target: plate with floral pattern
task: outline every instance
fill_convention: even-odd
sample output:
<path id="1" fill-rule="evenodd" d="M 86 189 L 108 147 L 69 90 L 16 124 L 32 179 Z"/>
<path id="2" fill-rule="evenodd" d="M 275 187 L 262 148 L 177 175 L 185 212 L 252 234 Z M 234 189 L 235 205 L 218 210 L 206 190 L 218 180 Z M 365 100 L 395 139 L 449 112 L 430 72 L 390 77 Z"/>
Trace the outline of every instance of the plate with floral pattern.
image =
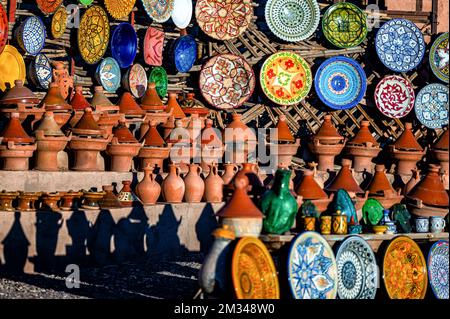
<path id="1" fill-rule="evenodd" d="M 112 17 L 116 19 L 120 19 L 124 18 L 128 16 L 132 10 L 135 4 L 136 0 L 104 0 L 105 7 Z"/>
<path id="2" fill-rule="evenodd" d="M 51 31 L 53 38 L 57 39 L 62 37 L 65 32 L 67 25 L 68 15 L 65 7 L 61 6 L 55 13 L 52 18 L 51 29 Z"/>
<path id="3" fill-rule="evenodd" d="M 433 72 L 440 80 L 444 82 L 449 83 L 449 51 L 448 32 L 447 32 L 440 35 L 434 42 L 430 50 L 429 61 L 431 68 Z"/>
<path id="4" fill-rule="evenodd" d="M 174 0 L 142 0 L 142 3 L 147 13 L 155 22 L 162 23 L 166 22 L 171 16 L 173 10 Z"/>
<path id="5" fill-rule="evenodd" d="M 448 125 L 449 115 L 449 101 L 448 86 L 438 83 L 433 83 L 426 86 L 420 90 L 417 96 L 414 107 L 416 116 L 421 123 L 427 127 L 432 129 L 441 128 L 444 126 Z"/>
<path id="6" fill-rule="evenodd" d="M 433 244 L 429 251 L 427 263 L 430 285 L 435 296 L 439 299 L 449 299 L 449 241 L 440 240 Z"/>
<path id="7" fill-rule="evenodd" d="M 306 61 L 299 55 L 290 51 L 281 51 L 270 56 L 264 63 L 261 69 L 260 78 L 260 84 L 265 95 L 272 101 L 280 105 L 292 105 L 298 103 L 307 96 L 310 91 L 312 84 L 312 75 L 310 67 Z"/>
<path id="8" fill-rule="evenodd" d="M 386 76 L 377 84 L 374 96 L 376 105 L 380 112 L 386 116 L 392 118 L 401 118 L 409 114 L 414 107 L 415 99 L 415 94 L 411 83 L 403 77 L 395 75 Z"/>

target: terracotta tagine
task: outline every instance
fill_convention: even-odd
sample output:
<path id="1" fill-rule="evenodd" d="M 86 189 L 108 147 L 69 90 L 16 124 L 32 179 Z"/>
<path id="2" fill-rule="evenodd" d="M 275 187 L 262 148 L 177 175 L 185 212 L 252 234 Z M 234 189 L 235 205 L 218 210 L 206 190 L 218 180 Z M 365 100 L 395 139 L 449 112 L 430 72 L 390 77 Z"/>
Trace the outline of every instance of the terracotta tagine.
<path id="1" fill-rule="evenodd" d="M 181 203 L 185 194 L 185 184 L 183 180 L 180 176 L 179 169 L 176 165 L 172 163 L 173 164 L 169 164 L 169 173 L 164 180 L 162 184 L 162 193 L 164 198 L 166 202 L 171 203 Z"/>
<path id="2" fill-rule="evenodd" d="M 83 87 L 78 85 L 75 88 L 75 92 L 70 102 L 70 104 L 74 110 L 74 114 L 70 120 L 70 126 L 72 127 L 76 126 L 76 125 L 83 115 L 84 111 L 87 107 L 91 107 L 90 103 L 87 101 L 83 94 Z"/>
<path id="3" fill-rule="evenodd" d="M 17 210 L 24 212 L 32 212 L 36 211 L 36 203 L 42 194 L 38 192 L 19 192 Z M 1 208 L 0 206 L 0 210 L 2 210 Z M 0 196 L 1 198 L 1 193 Z"/>
<path id="4" fill-rule="evenodd" d="M 175 127 L 175 119 L 172 115 L 170 116 L 169 116 L 167 120 L 162 126 L 164 130 L 163 135 L 163 139 L 165 140 L 169 139 L 171 133 Z"/>
<path id="5" fill-rule="evenodd" d="M 141 108 L 146 111 L 163 111 L 167 108 L 166 107 L 162 102 L 156 91 L 156 85 L 154 82 L 150 82 L 147 89 L 145 94 L 142 99 L 141 104 Z"/>
<path id="6" fill-rule="evenodd" d="M 201 202 L 204 194 L 205 186 L 204 182 L 200 175 L 202 171 L 201 167 L 197 164 L 189 164 L 189 170 L 188 174 L 184 178 L 185 189 L 185 193 L 184 198 L 186 203 L 197 203 Z"/>
<path id="7" fill-rule="evenodd" d="M 111 143 L 107 147 L 106 151 L 111 157 L 111 171 L 120 172 L 129 172 L 132 168 L 132 162 L 134 157 L 138 155 L 142 144 L 137 141 L 136 139 L 127 127 L 124 120 L 120 120 L 119 125 L 115 128 Z"/>
<path id="8" fill-rule="evenodd" d="M 223 201 L 223 185 L 224 183 L 222 177 L 218 173 L 218 165 L 214 163 L 210 165 L 209 173 L 205 181 L 205 185 L 204 198 L 206 202 L 215 203 L 219 203 Z"/>
<path id="9" fill-rule="evenodd" d="M 13 205 L 13 201 L 19 196 L 19 193 L 17 192 L 8 192 L 4 190 L 0 192 L 0 211 L 15 211 L 15 209 Z"/>
<path id="10" fill-rule="evenodd" d="M 433 147 L 432 150 L 433 157 L 439 162 L 441 167 L 441 171 L 444 175 L 444 184 L 447 190 L 449 187 L 449 129 L 447 128 Z"/>
<path id="11" fill-rule="evenodd" d="M 121 203 L 122 206 L 127 207 L 132 207 L 141 206 L 142 204 L 139 199 L 133 191 L 131 187 L 131 181 L 127 180 L 126 181 L 122 181 L 123 186 L 121 190 L 118 195 L 118 198 Z"/>
<path id="12" fill-rule="evenodd" d="M 186 174 L 189 170 L 189 165 L 194 156 L 195 150 L 191 143 L 191 138 L 189 134 L 189 131 L 184 128 L 181 120 L 175 120 L 175 127 L 166 141 L 167 143 L 172 144 L 170 155 L 171 161 L 178 165 L 180 169 L 181 174 Z"/>
<path id="13" fill-rule="evenodd" d="M 204 104 L 199 101 L 200 100 L 195 99 L 195 94 L 193 93 L 187 93 L 186 98 L 182 100 L 181 99 L 180 105 L 182 108 L 183 112 L 187 115 L 198 114 L 199 116 L 204 118 L 208 116 L 210 112 L 210 110 L 204 106 Z"/>
<path id="14" fill-rule="evenodd" d="M 242 163 L 242 169 L 235 175 L 234 180 L 238 179 L 241 176 L 245 176 L 249 179 L 248 192 L 249 196 L 253 198 L 256 202 L 265 191 L 265 188 L 262 181 L 258 174 L 259 169 L 256 163 Z M 231 188 L 234 188 L 234 182 Z"/>
<path id="15" fill-rule="evenodd" d="M 328 114 L 324 116 L 324 121 L 321 127 L 317 133 L 312 139 L 309 145 L 310 150 L 318 157 L 318 170 L 323 171 L 334 170 L 334 159 L 336 155 L 340 154 L 346 143 L 345 138 L 340 135 L 332 123 L 332 116 Z"/>
<path id="16" fill-rule="evenodd" d="M 162 124 L 164 129 L 164 136 L 163 134 L 164 141 L 169 134 L 170 134 L 171 130 L 175 127 L 175 120 L 172 115 L 173 110 L 170 110 L 170 112 L 146 112 L 141 125 L 140 128 L 140 137 L 142 138 L 146 133 L 149 128 L 149 123 L 153 121 L 157 125 Z M 166 135 L 166 129 L 167 131 L 167 136 Z M 167 127 L 165 126 L 168 125 Z"/>
<path id="17" fill-rule="evenodd" d="M 95 90 L 91 103 L 91 104 L 95 111 L 98 115 L 98 119 L 94 117 L 96 120 L 99 127 L 104 130 L 107 134 L 111 135 L 113 127 L 117 125 L 122 116 L 120 113 L 120 109 L 119 106 L 115 106 L 105 95 L 102 86 L 97 86 L 93 89 Z"/>
<path id="18" fill-rule="evenodd" d="M 296 192 L 298 196 L 298 201 L 301 205 L 301 203 L 307 200 L 311 201 L 315 206 L 318 213 L 322 213 L 326 211 L 329 205 L 332 201 L 334 196 L 333 192 L 329 197 L 319 185 L 314 178 L 314 170 L 304 170 L 302 178 L 296 189 Z"/>
<path id="19" fill-rule="evenodd" d="M 393 157 L 397 162 L 396 173 L 402 175 L 412 175 L 412 170 L 416 168 L 416 164 L 425 155 L 425 151 L 423 149 L 417 141 L 412 131 L 412 123 L 405 123 L 405 129 L 401 136 L 397 140 L 394 145 L 390 145 L 390 150 Z"/>
<path id="20" fill-rule="evenodd" d="M 276 127 L 277 135 L 276 139 L 270 142 L 275 143 L 274 150 L 276 152 L 277 160 L 276 164 L 279 164 L 283 166 L 289 167 L 292 161 L 292 157 L 296 154 L 298 149 L 300 145 L 300 139 L 294 139 L 294 138 L 286 122 L 286 115 L 280 115 L 279 120 Z"/>
<path id="21" fill-rule="evenodd" d="M 67 99 L 70 95 L 72 89 L 73 91 L 74 83 L 73 85 L 73 80 L 63 62 L 55 61 L 53 63 L 54 68 L 53 71 L 53 77 L 54 81 L 58 84 L 61 95 L 64 99 Z"/>
<path id="22" fill-rule="evenodd" d="M 141 182 L 137 185 L 135 190 L 136 194 L 144 205 L 152 205 L 156 204 L 157 200 L 158 200 L 161 193 L 161 187 L 155 178 L 157 176 L 153 172 L 153 167 L 144 167 L 144 177 Z"/>
<path id="23" fill-rule="evenodd" d="M 45 111 L 53 111 L 55 120 L 58 124 L 61 127 L 67 123 L 72 115 L 72 106 L 66 102 L 64 98 L 61 95 L 59 87 L 56 82 L 52 82 L 49 86 L 49 90 L 44 98 L 41 102 L 41 106 L 45 107 Z"/>
<path id="24" fill-rule="evenodd" d="M 232 181 L 236 174 L 239 170 L 239 166 L 237 164 L 231 163 L 228 162 L 223 165 L 224 167 L 224 172 L 222 176 L 222 178 L 224 185 L 229 185 Z"/>
<path id="25" fill-rule="evenodd" d="M 141 141 L 143 145 L 140 150 L 138 156 L 141 160 L 141 167 L 145 167 L 149 166 L 153 168 L 163 168 L 163 161 L 169 157 L 171 148 L 171 144 L 166 144 L 159 133 L 156 127 L 157 123 L 154 121 L 150 121 L 150 127 Z"/>
<path id="26" fill-rule="evenodd" d="M 95 86 L 94 89 L 94 93 L 92 98 L 90 102 L 91 106 L 98 112 L 99 112 L 103 111 L 101 109 L 105 107 L 110 107 L 114 106 L 114 105 L 105 94 L 102 86 Z"/>
<path id="27" fill-rule="evenodd" d="M 224 131 L 223 136 L 224 143 L 226 147 L 225 154 L 225 161 L 235 163 L 244 163 L 248 161 L 249 154 L 253 153 L 256 149 L 257 143 L 257 138 L 255 132 L 246 125 L 241 121 L 242 115 L 238 114 L 232 114 L 232 122 L 226 127 Z"/>
<path id="28" fill-rule="evenodd" d="M 430 164 L 427 175 L 419 182 L 417 184 L 406 196 L 407 203 L 410 208 L 412 213 L 421 217 L 427 217 L 436 216 L 445 217 L 449 212 L 449 195 L 445 189 L 439 172 L 440 166 L 438 165 Z"/>
<path id="29" fill-rule="evenodd" d="M 221 138 L 217 135 L 218 133 L 213 126 L 213 121 L 210 119 L 206 119 L 205 123 L 205 127 L 201 133 L 201 166 L 205 174 L 209 173 L 210 166 L 214 163 L 220 163 L 224 153 L 225 149 Z"/>
<path id="30" fill-rule="evenodd" d="M 263 220 L 264 216 L 262 213 L 249 197 L 247 193 L 247 189 L 249 185 L 249 179 L 244 175 L 239 175 L 234 180 L 234 186 L 235 190 L 231 198 L 222 209 L 218 211 L 217 215 L 220 219 L 221 225 L 228 225 L 234 232 L 236 237 L 244 237 L 248 236 L 253 237 L 259 237 L 263 226 Z"/>
<path id="31" fill-rule="evenodd" d="M 397 191 L 394 190 L 385 173 L 385 166 L 378 163 L 375 167 L 375 173 L 367 189 L 369 193 L 369 198 L 374 198 L 378 200 L 382 205 L 386 209 L 390 209 L 392 206 L 401 202 L 403 198 L 401 194 L 401 188 Z"/>
<path id="32" fill-rule="evenodd" d="M 3 170 L 12 171 L 27 171 L 29 168 L 29 160 L 33 155 L 33 153 L 37 148 L 34 138 L 27 135 L 20 122 L 18 113 L 11 113 L 10 118 L 4 129 L 0 134 L 0 156 L 3 160 Z"/>
<path id="33" fill-rule="evenodd" d="M 82 203 L 81 207 L 84 209 L 91 210 L 98 210 L 100 209 L 99 202 L 105 195 L 105 193 L 91 190 L 92 191 L 85 191 L 83 192 Z"/>
<path id="34" fill-rule="evenodd" d="M 126 91 L 122 94 L 118 105 L 120 110 L 120 113 L 125 115 L 126 118 L 139 118 L 143 117 L 146 113 L 139 105 L 135 100 L 133 96 L 130 92 Z"/>
<path id="35" fill-rule="evenodd" d="M 57 211 L 59 211 L 58 203 L 61 199 L 61 194 L 58 192 L 50 192 L 48 193 L 44 193 L 41 197 L 41 201 L 40 210 Z"/>
<path id="36" fill-rule="evenodd" d="M 196 142 L 200 142 L 201 144 L 201 133 L 202 131 L 205 127 L 205 119 L 200 119 L 198 115 L 199 114 L 193 114 L 188 118 L 188 124 L 186 128 L 188 130 L 190 138 L 193 143 Z"/>
<path id="37" fill-rule="evenodd" d="M 82 192 L 69 191 L 67 192 L 61 192 L 61 200 L 60 209 L 64 211 L 75 211 L 79 208 L 76 201 L 80 200 L 83 194 Z"/>
<path id="38" fill-rule="evenodd" d="M 103 189 L 104 195 L 98 202 L 99 207 L 102 209 L 110 209 L 121 208 L 122 204 L 114 193 L 114 187 L 111 185 L 105 185 L 101 188 Z"/>
<path id="39" fill-rule="evenodd" d="M 178 98 L 178 94 L 173 92 L 169 92 L 168 94 L 168 98 L 166 111 L 168 111 L 172 110 L 173 115 L 175 119 L 186 119 L 186 115 L 183 111 L 183 110 L 179 104 L 177 98 Z"/>
<path id="40" fill-rule="evenodd" d="M 356 172 L 365 172 L 363 171 L 371 172 L 373 171 L 372 164 L 372 159 L 378 155 L 381 150 L 378 143 L 372 135 L 369 129 L 370 123 L 369 121 L 362 121 L 360 129 L 356 135 L 352 140 L 347 142 L 346 149 L 347 155 L 353 156 L 353 167 Z"/>

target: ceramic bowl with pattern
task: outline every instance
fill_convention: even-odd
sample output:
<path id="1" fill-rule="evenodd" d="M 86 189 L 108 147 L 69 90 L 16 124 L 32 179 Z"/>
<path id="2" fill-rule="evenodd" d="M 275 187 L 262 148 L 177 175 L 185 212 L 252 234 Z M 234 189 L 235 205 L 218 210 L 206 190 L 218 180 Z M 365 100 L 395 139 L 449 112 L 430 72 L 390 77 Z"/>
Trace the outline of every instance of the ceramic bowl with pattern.
<path id="1" fill-rule="evenodd" d="M 414 108 L 417 119 L 425 126 L 431 129 L 441 128 L 448 125 L 449 115 L 449 95 L 448 86 L 438 83 L 432 83 L 421 89 L 417 95 Z"/>
<path id="2" fill-rule="evenodd" d="M 176 68 L 178 72 L 185 73 L 189 72 L 193 66 L 197 58 L 197 44 L 193 36 L 188 35 L 184 35 L 179 37 L 174 43 L 172 49 L 172 59 Z"/>
<path id="3" fill-rule="evenodd" d="M 432 46 L 430 50 L 429 58 L 429 62 L 432 70 L 435 75 L 439 79 L 444 82 L 449 83 L 449 51 L 448 32 L 442 34 L 434 41 Z"/>
<path id="4" fill-rule="evenodd" d="M 50 61 L 45 54 L 39 53 L 29 65 L 29 70 L 28 74 L 32 83 L 35 85 L 44 89 L 48 89 L 53 77 L 52 68 Z"/>
<path id="5" fill-rule="evenodd" d="M 46 35 L 46 31 L 45 26 L 43 22 L 39 17 L 35 16 L 31 16 L 26 18 L 24 22 L 20 25 L 17 31 L 17 40 L 21 48 L 29 54 L 34 56 L 38 54 L 43 49 L 45 42 Z"/>
<path id="6" fill-rule="evenodd" d="M 113 58 L 117 61 L 121 68 L 126 68 L 132 65 L 134 61 L 137 51 L 137 35 L 133 27 L 130 23 L 124 22 L 118 25 L 115 29 L 112 35 L 111 42 L 111 51 Z"/>
<path id="7" fill-rule="evenodd" d="M 174 0 L 142 0 L 142 3 L 147 13 L 155 22 L 159 23 L 163 23 L 167 21 L 171 16 L 174 6 Z"/>

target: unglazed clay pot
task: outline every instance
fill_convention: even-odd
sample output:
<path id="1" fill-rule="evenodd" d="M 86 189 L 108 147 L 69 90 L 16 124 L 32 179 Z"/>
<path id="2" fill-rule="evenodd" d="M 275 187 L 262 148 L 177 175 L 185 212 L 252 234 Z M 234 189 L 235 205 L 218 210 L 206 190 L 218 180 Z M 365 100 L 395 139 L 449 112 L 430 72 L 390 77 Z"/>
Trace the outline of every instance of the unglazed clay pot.
<path id="1" fill-rule="evenodd" d="M 236 174 L 234 178 L 235 180 L 241 176 L 245 176 L 248 178 L 249 182 L 248 191 L 250 196 L 256 199 L 264 193 L 265 189 L 261 180 L 258 174 L 258 167 L 256 163 L 243 163 L 242 165 L 242 169 Z"/>
<path id="2" fill-rule="evenodd" d="M 226 145 L 225 156 L 225 161 L 229 162 L 238 163 L 243 163 L 248 161 L 249 154 L 253 153 L 256 149 L 257 143 L 257 138 L 254 131 L 241 121 L 242 115 L 240 114 L 232 114 L 232 121 L 225 129 L 223 136 L 224 144 Z"/>
<path id="3" fill-rule="evenodd" d="M 390 145 L 391 153 L 393 157 L 397 162 L 396 173 L 402 175 L 412 175 L 412 171 L 416 168 L 417 161 L 418 163 L 425 154 L 425 152 L 417 141 L 412 131 L 412 123 L 406 123 L 404 132 L 402 134 L 393 145 Z"/>
<path id="4" fill-rule="evenodd" d="M 274 140 L 270 139 L 270 143 L 267 144 L 271 148 L 269 152 L 270 154 L 274 154 L 276 157 L 276 164 L 281 166 L 288 167 L 291 165 L 292 157 L 296 154 L 298 149 L 300 145 L 300 139 L 294 139 L 292 134 L 286 121 L 286 115 L 280 115 L 277 125 L 275 129 L 277 134 Z"/>
<path id="5" fill-rule="evenodd" d="M 314 178 L 314 170 L 305 170 L 301 181 L 296 189 L 296 192 L 299 197 L 301 202 L 309 200 L 314 204 L 319 214 L 326 211 L 329 205 L 334 197 L 334 193 L 329 197 L 322 189 Z"/>
<path id="6" fill-rule="evenodd" d="M 205 188 L 204 182 L 200 175 L 202 171 L 201 167 L 196 164 L 190 164 L 188 173 L 184 179 L 185 187 L 185 202 L 192 203 L 198 203 L 202 200 Z"/>
<path id="7" fill-rule="evenodd" d="M 0 192 L 0 211 L 14 211 L 13 202 L 19 195 L 19 193 L 17 192 L 7 192 L 3 190 L 4 191 Z"/>
<path id="8" fill-rule="evenodd" d="M 150 82 L 148 85 L 147 91 L 142 99 L 141 104 L 141 108 L 146 111 L 160 111 L 165 110 L 166 106 L 164 106 L 160 98 L 157 93 L 156 89 L 156 85 L 154 82 Z"/>
<path id="9" fill-rule="evenodd" d="M 53 82 L 49 85 L 49 89 L 46 95 L 42 101 L 40 105 L 44 107 L 46 111 L 50 111 L 54 112 L 55 121 L 57 122 L 60 127 L 64 126 L 68 122 L 72 115 L 72 106 L 66 102 L 64 98 L 61 96 L 60 89 L 57 83 Z"/>
<path id="10" fill-rule="evenodd" d="M 122 204 L 121 203 L 117 197 L 113 192 L 114 188 L 112 185 L 104 185 L 102 188 L 105 194 L 102 199 L 98 200 L 98 204 L 101 209 L 108 209 L 121 208 Z"/>
<path id="11" fill-rule="evenodd" d="M 162 193 L 164 198 L 166 202 L 171 203 L 181 203 L 183 199 L 185 192 L 185 184 L 179 173 L 179 168 L 174 164 L 169 164 L 169 173 L 164 180 L 162 184 Z"/>
<path id="12" fill-rule="evenodd" d="M 10 88 L 0 100 L 0 105 L 10 106 L 15 105 L 21 104 L 32 105 L 36 105 L 40 102 L 37 96 L 29 89 L 25 87 L 22 80 L 15 80 L 14 82 L 15 86 L 12 88 Z"/>
<path id="13" fill-rule="evenodd" d="M 86 108 L 91 106 L 89 102 L 86 99 L 83 94 L 83 87 L 78 85 L 75 88 L 75 93 L 72 98 L 70 102 L 70 104 L 73 108 L 74 111 L 84 111 Z M 77 123 L 73 124 L 76 125 L 76 124 Z"/>
<path id="14" fill-rule="evenodd" d="M 141 160 L 141 167 L 146 167 L 148 166 L 154 168 L 158 167 L 162 169 L 163 165 L 163 161 L 169 157 L 171 148 L 171 144 L 166 144 L 160 135 L 156 127 L 157 121 L 151 121 L 150 126 L 145 135 L 141 140 L 141 142 L 143 145 L 140 150 L 138 156 Z"/>
<path id="15" fill-rule="evenodd" d="M 19 200 L 17 209 L 20 211 L 34 211 L 36 210 L 35 206 L 35 202 L 38 200 L 41 195 L 41 193 L 20 192 L 19 196 L 18 197 Z"/>
<path id="16" fill-rule="evenodd" d="M 134 207 L 142 205 L 139 199 L 132 190 L 131 187 L 131 181 L 127 180 L 128 181 L 122 181 L 123 187 L 121 191 L 119 192 L 118 197 L 119 201 L 120 201 L 122 206 L 129 207 Z"/>
<path id="17" fill-rule="evenodd" d="M 400 196 L 401 190 L 396 191 L 394 190 L 385 173 L 385 166 L 379 164 L 375 166 L 375 173 L 367 189 L 369 192 L 369 198 L 374 198 L 378 200 L 382 204 L 384 208 L 389 209 L 394 205 L 400 203 L 404 197 L 401 194 Z"/>
<path id="18" fill-rule="evenodd" d="M 205 181 L 205 188 L 204 197 L 206 202 L 217 203 L 222 202 L 223 198 L 223 183 L 224 185 L 223 179 L 219 176 L 218 172 L 218 168 L 216 164 L 210 165 L 209 174 Z"/>
<path id="19" fill-rule="evenodd" d="M 73 84 L 73 80 L 68 71 L 65 67 L 63 63 L 58 61 L 53 62 L 54 67 L 53 74 L 54 83 L 55 81 L 58 85 L 61 95 L 64 99 L 68 98 L 74 85 Z"/>
<path id="20" fill-rule="evenodd" d="M 439 162 L 441 167 L 441 171 L 444 175 L 443 178 L 446 189 L 450 188 L 449 187 L 449 170 L 450 172 L 449 165 L 449 129 L 447 128 L 433 147 L 432 150 L 433 157 Z"/>
<path id="21" fill-rule="evenodd" d="M 125 115 L 128 118 L 142 117 L 144 116 L 146 112 L 139 106 L 130 92 L 125 91 L 122 95 L 119 104 L 120 113 Z"/>
<path id="22" fill-rule="evenodd" d="M 174 110 L 173 111 L 173 115 L 175 119 L 182 119 L 186 118 L 186 114 L 183 111 L 177 100 L 178 95 L 177 94 L 177 93 L 170 92 L 168 95 L 169 96 L 167 104 L 167 108 L 166 111 Z"/>
<path id="23" fill-rule="evenodd" d="M 130 131 L 127 127 L 124 121 L 120 121 L 119 124 L 114 131 L 114 135 L 111 142 L 107 147 L 106 151 L 111 157 L 111 171 L 120 172 L 129 172 L 132 167 L 132 161 L 135 156 L 137 156 L 142 145 L 136 140 Z"/>
<path id="24" fill-rule="evenodd" d="M 139 198 L 144 205 L 152 205 L 156 203 L 161 193 L 161 187 L 155 179 L 155 174 L 153 174 L 151 167 L 144 167 L 144 177 L 142 181 L 136 186 L 136 193 Z"/>
<path id="25" fill-rule="evenodd" d="M 224 166 L 224 173 L 222 176 L 223 181 L 224 185 L 226 185 L 230 184 L 236 174 L 239 170 L 239 169 L 238 165 L 231 163 L 225 163 Z"/>

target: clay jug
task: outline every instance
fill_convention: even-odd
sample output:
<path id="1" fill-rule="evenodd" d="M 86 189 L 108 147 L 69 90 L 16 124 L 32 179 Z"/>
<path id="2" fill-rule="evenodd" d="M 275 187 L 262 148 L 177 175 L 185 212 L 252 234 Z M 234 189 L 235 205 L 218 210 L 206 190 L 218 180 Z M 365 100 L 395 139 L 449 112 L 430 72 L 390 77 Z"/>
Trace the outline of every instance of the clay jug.
<path id="1" fill-rule="evenodd" d="M 239 170 L 239 169 L 238 165 L 231 163 L 225 163 L 224 166 L 224 173 L 222 176 L 222 178 L 224 185 L 228 185 L 233 179 L 235 175 Z"/>
<path id="2" fill-rule="evenodd" d="M 213 163 L 213 165 L 209 165 L 210 169 L 210 172 L 208 176 L 205 181 L 205 190 L 204 197 L 206 202 L 217 203 L 222 202 L 223 198 L 223 187 L 224 183 L 222 177 L 220 177 L 218 173 L 218 169 L 217 165 Z"/>
<path id="3" fill-rule="evenodd" d="M 132 190 L 131 185 L 131 181 L 127 180 L 126 181 L 122 181 L 123 187 L 119 193 L 118 198 L 122 206 L 127 207 L 132 207 L 141 206 L 141 203 L 139 199 L 136 195 Z"/>
<path id="4" fill-rule="evenodd" d="M 196 203 L 201 202 L 204 192 L 205 188 L 205 184 L 203 180 L 200 175 L 202 171 L 201 167 L 197 164 L 190 164 L 188 173 L 184 179 L 185 187 L 185 201 L 189 203 Z"/>
<path id="5" fill-rule="evenodd" d="M 68 99 L 67 98 L 71 92 L 74 86 L 74 83 L 72 78 L 62 62 L 54 62 L 54 65 L 55 69 L 53 70 L 53 74 L 54 82 L 58 83 L 59 88 L 61 95 L 64 99 Z"/>
<path id="6" fill-rule="evenodd" d="M 144 205 L 152 205 L 156 203 L 161 193 L 161 187 L 155 179 L 155 173 L 154 175 L 150 166 L 144 167 L 144 177 L 142 181 L 136 186 L 136 194 L 141 200 Z"/>
<path id="7" fill-rule="evenodd" d="M 181 203 L 183 199 L 185 191 L 185 184 L 183 180 L 180 176 L 179 169 L 175 164 L 169 164 L 169 173 L 164 180 L 162 184 L 162 190 L 163 196 L 166 202 L 171 203 Z"/>

